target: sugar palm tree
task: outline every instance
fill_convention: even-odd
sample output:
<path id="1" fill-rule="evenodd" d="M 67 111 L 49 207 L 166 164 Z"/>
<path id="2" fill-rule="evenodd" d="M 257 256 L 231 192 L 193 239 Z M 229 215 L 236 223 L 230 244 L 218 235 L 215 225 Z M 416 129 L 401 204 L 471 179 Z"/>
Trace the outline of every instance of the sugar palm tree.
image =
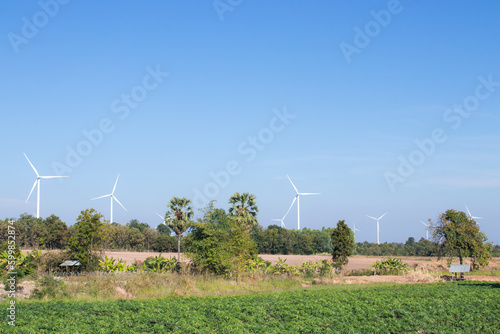
<path id="1" fill-rule="evenodd" d="M 256 225 L 257 225 L 257 216 L 258 208 L 255 202 L 256 197 L 252 194 L 246 193 L 240 194 L 237 192 L 230 198 L 229 203 L 233 205 L 229 209 L 229 213 L 234 216 L 240 221 L 246 225 L 249 229 Z"/>
<path id="2" fill-rule="evenodd" d="M 167 212 L 165 216 L 165 221 L 167 225 L 176 235 L 178 239 L 178 262 L 180 262 L 180 242 L 182 234 L 190 227 L 192 223 L 191 218 L 193 215 L 193 211 L 190 205 L 191 201 L 185 197 L 181 198 L 177 197 L 173 197 L 167 206 L 170 208 L 170 212 Z"/>

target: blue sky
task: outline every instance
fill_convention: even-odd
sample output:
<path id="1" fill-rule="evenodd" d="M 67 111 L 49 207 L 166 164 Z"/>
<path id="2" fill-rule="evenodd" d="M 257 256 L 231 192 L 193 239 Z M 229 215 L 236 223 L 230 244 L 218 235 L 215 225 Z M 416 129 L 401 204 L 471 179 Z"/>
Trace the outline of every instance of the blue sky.
<path id="1" fill-rule="evenodd" d="M 228 208 L 227 200 L 236 191 L 256 194 L 260 225 L 267 226 L 285 214 L 295 194 L 285 175 L 289 174 L 300 192 L 319 192 L 321 195 L 301 198 L 301 227 L 317 228 L 334 226 L 340 218 L 357 225 L 357 241 L 376 241 L 376 224 L 365 215 L 378 216 L 389 212 L 381 221 L 380 242 L 404 242 L 408 237 L 423 238 L 426 229 L 418 220 L 434 219 L 447 209 L 465 210 L 467 204 L 473 215 L 484 217 L 479 226 L 495 244 L 500 244 L 500 220 L 496 207 L 500 201 L 500 34 L 500 3 L 493 1 L 472 2 L 382 1 L 352 3 L 348 1 L 318 1 L 313 4 L 300 1 L 206 1 L 184 2 L 162 1 L 110 3 L 44 0 L 28 2 L 3 1 L 0 7 L 0 76 L 3 162 L 0 167 L 0 217 L 13 217 L 36 211 L 36 195 L 24 203 L 36 176 L 24 157 L 25 152 L 41 175 L 69 175 L 65 180 L 42 180 L 41 217 L 55 213 L 71 226 L 81 210 L 93 207 L 109 218 L 109 200 L 89 200 L 111 192 L 118 173 L 120 177 L 115 194 L 128 211 L 115 206 L 114 220 L 122 224 L 134 218 L 156 227 L 172 196 L 192 198 L 200 207 L 204 200 L 215 199 L 219 207 Z M 287 227 L 296 227 L 297 215 L 295 206 L 285 220 Z"/>

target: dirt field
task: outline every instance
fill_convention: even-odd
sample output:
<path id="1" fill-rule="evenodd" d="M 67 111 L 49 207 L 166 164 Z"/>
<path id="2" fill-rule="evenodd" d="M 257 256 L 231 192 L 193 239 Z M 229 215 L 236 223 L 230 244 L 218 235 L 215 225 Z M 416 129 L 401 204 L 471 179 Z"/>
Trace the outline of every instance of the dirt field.
<path id="1" fill-rule="evenodd" d="M 413 257 L 398 257 L 413 268 L 416 268 L 433 271 L 448 271 L 448 266 L 445 259 L 438 260 L 437 258 Z M 331 256 L 307 255 L 275 255 L 261 254 L 260 257 L 267 261 L 274 263 L 280 258 L 290 265 L 295 265 L 310 261 L 330 260 Z M 147 257 L 159 255 L 161 253 L 151 252 L 105 252 L 105 255 L 124 260 L 129 264 L 139 261 L 143 262 Z M 353 256 L 349 258 L 349 262 L 345 269 L 350 270 L 369 269 L 372 264 L 377 261 L 386 259 L 388 257 L 377 257 Z M 494 258 L 489 261 L 490 263 L 488 267 L 484 268 L 486 270 L 500 270 L 500 258 Z M 177 253 L 162 253 L 162 256 L 168 258 L 173 257 L 177 257 Z M 181 261 L 186 262 L 188 261 L 181 252 Z"/>

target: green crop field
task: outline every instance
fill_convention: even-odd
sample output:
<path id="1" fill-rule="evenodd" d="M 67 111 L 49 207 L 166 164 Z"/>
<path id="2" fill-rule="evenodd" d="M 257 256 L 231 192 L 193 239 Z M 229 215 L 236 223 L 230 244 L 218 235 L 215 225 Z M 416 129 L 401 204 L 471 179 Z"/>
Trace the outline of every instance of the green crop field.
<path id="1" fill-rule="evenodd" d="M 231 296 L 205 297 L 184 297 L 148 300 L 133 300 L 102 302 L 18 302 L 16 306 L 16 327 L 8 326 L 6 304 L 2 304 L 0 333 L 163 333 L 167 332 L 182 333 L 323 333 L 331 332 L 352 333 L 500 333 L 500 283 L 467 281 L 461 282 L 398 285 L 393 284 L 322 286 L 286 292 Z"/>

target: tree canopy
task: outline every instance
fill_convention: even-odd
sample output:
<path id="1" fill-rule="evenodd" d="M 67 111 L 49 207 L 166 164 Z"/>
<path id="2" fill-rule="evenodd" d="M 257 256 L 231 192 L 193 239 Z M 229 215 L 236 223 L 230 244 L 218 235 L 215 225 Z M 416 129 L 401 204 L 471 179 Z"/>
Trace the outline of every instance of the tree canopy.
<path id="1" fill-rule="evenodd" d="M 485 234 L 481 232 L 476 222 L 464 212 L 453 210 L 448 210 L 442 214 L 437 222 L 431 222 L 431 228 L 433 239 L 437 244 L 440 251 L 440 255 L 448 256 L 450 264 L 453 257 L 458 257 L 462 265 L 463 259 L 469 257 L 471 262 L 472 269 L 477 269 L 481 266 L 486 266 L 491 256 L 492 244 L 486 243 L 487 239 Z"/>
<path id="2" fill-rule="evenodd" d="M 331 235 L 332 243 L 333 247 L 332 254 L 332 260 L 335 267 L 339 269 L 343 269 L 341 268 L 348 263 L 348 257 L 352 254 L 354 243 L 354 235 L 351 229 L 346 225 L 344 219 L 337 222 L 337 227 L 333 231 Z"/>
<path id="3" fill-rule="evenodd" d="M 258 224 L 257 216 L 258 208 L 255 202 L 256 197 L 252 194 L 246 193 L 241 193 L 235 192 L 231 197 L 228 202 L 233 205 L 229 209 L 229 213 L 234 216 L 237 217 L 237 221 L 245 225 L 250 229 L 254 226 Z"/>

